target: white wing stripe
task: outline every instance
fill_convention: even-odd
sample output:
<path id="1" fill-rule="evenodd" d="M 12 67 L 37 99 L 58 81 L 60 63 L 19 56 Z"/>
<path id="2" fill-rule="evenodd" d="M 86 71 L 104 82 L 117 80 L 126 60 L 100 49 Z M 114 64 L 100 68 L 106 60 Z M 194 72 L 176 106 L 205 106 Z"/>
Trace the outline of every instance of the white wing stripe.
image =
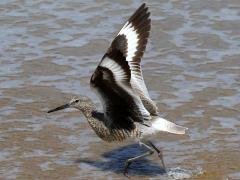
<path id="1" fill-rule="evenodd" d="M 101 62 L 101 66 L 104 67 L 108 68 L 113 74 L 116 81 L 121 81 L 127 79 L 127 75 L 126 74 L 120 65 L 119 65 L 114 61 L 112 59 L 106 58 Z"/>
<path id="2" fill-rule="evenodd" d="M 132 61 L 134 56 L 137 51 L 138 42 L 139 40 L 138 35 L 136 31 L 132 25 L 131 23 L 127 22 L 123 27 L 118 34 L 119 35 L 125 35 L 127 40 L 127 47 L 128 45 L 127 51 L 127 55 L 126 59 L 129 63 L 130 62 Z"/>
<path id="3" fill-rule="evenodd" d="M 144 83 L 144 81 L 142 77 L 142 74 L 137 73 L 134 72 L 134 68 L 138 66 L 130 62 L 132 62 L 136 52 L 137 52 L 138 41 L 139 41 L 138 35 L 131 23 L 127 22 L 123 27 L 118 34 L 119 35 L 124 35 L 126 36 L 128 48 L 127 49 L 127 55 L 126 59 L 129 63 L 129 64 L 131 71 L 132 76 L 131 77 L 131 84 L 132 84 L 138 89 L 142 89 L 147 97 L 149 97 L 149 95 Z"/>
<path id="4" fill-rule="evenodd" d="M 140 112 L 141 112 L 145 119 L 148 119 L 150 115 L 150 114 L 143 105 L 139 97 L 135 95 L 132 91 L 121 83 L 121 81 L 127 78 L 127 76 L 126 74 L 120 65 L 119 65 L 114 61 L 112 59 L 106 58 L 101 62 L 101 66 L 104 67 L 108 68 L 113 73 L 115 80 L 116 80 L 118 85 L 126 90 L 133 98 Z"/>

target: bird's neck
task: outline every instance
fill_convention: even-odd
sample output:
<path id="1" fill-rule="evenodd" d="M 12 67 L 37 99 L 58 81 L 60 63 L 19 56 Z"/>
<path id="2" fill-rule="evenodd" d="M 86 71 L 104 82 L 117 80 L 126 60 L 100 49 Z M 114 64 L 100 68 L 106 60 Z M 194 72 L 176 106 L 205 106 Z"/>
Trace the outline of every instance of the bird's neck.
<path id="1" fill-rule="evenodd" d="M 112 141 L 112 136 L 110 135 L 111 133 L 108 127 L 106 126 L 105 121 L 104 114 L 97 111 L 96 105 L 91 102 L 91 103 L 86 104 L 83 106 L 75 107 L 80 110 L 86 118 L 88 122 L 91 127 L 99 137 L 105 141 Z"/>
<path id="2" fill-rule="evenodd" d="M 98 111 L 97 110 L 97 109 L 95 105 L 94 104 L 90 104 L 88 105 L 87 105 L 83 107 L 80 109 L 78 110 L 82 111 L 83 115 L 88 119 L 92 117 L 92 112 Z"/>
<path id="3" fill-rule="evenodd" d="M 85 109 L 85 111 L 83 111 L 83 113 L 92 129 L 93 129 L 98 136 L 99 137 L 105 141 L 111 141 L 111 137 L 109 129 L 106 125 L 105 123 L 104 114 L 99 112 L 95 109 Z"/>
<path id="4" fill-rule="evenodd" d="M 93 102 L 92 101 L 85 104 L 78 106 L 75 107 L 82 112 L 82 113 L 86 118 L 91 127 L 95 130 L 95 126 L 96 128 L 97 126 L 102 128 L 106 128 L 105 124 L 104 123 L 103 114 L 97 111 L 97 108 Z"/>

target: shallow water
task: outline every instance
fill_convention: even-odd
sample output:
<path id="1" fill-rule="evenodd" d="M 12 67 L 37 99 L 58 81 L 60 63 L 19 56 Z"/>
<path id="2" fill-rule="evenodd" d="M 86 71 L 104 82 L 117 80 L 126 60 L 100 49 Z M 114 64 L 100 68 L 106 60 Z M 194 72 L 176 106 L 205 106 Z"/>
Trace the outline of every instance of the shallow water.
<path id="1" fill-rule="evenodd" d="M 141 1 L 124 1 L 112 2 L 95 0 L 82 2 L 76 1 L 38 1 L 1 0 L 0 5 L 0 99 L 0 179 L 123 179 L 121 172 L 125 159 L 141 152 L 137 145 L 130 142 L 108 144 L 100 140 L 89 127 L 86 121 L 78 111 L 68 110 L 48 115 L 45 111 L 64 103 L 76 95 L 86 95 L 93 98 L 95 102 L 99 104 L 98 99 L 89 87 L 89 79 L 102 56 L 112 39 L 123 23 L 141 3 Z M 167 171 L 163 170 L 156 156 L 150 157 L 134 164 L 129 172 L 133 179 L 179 179 L 183 178 L 196 179 L 240 179 L 240 71 L 240 0 L 234 0 L 189 0 L 185 1 L 169 0 L 147 2 L 152 14 L 152 27 L 150 40 L 142 62 L 145 80 L 152 98 L 156 101 L 161 113 L 166 114 L 166 118 L 189 128 L 189 136 L 179 136 L 167 134 L 160 134 L 153 137 L 155 144 L 163 150 Z"/>

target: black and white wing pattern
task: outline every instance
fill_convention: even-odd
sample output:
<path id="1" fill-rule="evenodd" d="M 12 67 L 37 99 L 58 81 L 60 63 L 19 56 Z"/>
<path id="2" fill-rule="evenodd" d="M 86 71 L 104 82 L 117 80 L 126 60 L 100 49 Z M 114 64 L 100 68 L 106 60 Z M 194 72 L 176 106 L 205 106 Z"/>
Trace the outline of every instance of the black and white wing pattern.
<path id="1" fill-rule="evenodd" d="M 146 48 L 146 46 L 148 39 L 151 26 L 151 23 L 150 14 L 148 11 L 148 9 L 145 4 L 142 4 L 139 8 L 129 19 L 125 24 L 118 34 L 115 40 L 120 37 L 124 37 L 125 41 L 124 45 L 125 45 L 123 53 L 127 62 L 128 62 L 131 72 L 131 78 L 130 83 L 135 92 L 139 95 L 142 101 L 142 102 L 147 110 L 152 114 L 157 114 L 157 107 L 150 97 L 143 78 L 142 73 L 140 62 Z M 111 48 L 110 46 L 110 50 L 111 52 Z"/>
<path id="2" fill-rule="evenodd" d="M 124 71 L 123 69 L 113 62 L 108 63 L 120 71 L 113 72 L 105 66 L 98 66 L 91 78 L 91 86 L 96 91 L 100 98 L 104 109 L 104 115 L 107 121 L 107 126 L 111 127 L 111 129 L 123 129 L 131 131 L 136 128 L 134 122 L 138 122 L 144 124 L 145 120 L 150 119 L 150 115 L 143 106 L 139 97 L 134 95 L 130 88 L 125 79 L 129 78 L 130 72 Z"/>
<path id="3" fill-rule="evenodd" d="M 155 104 L 151 101 L 142 76 L 140 62 L 144 52 L 149 34 L 150 28 L 150 22 L 148 8 L 143 4 L 129 19 L 120 31 L 105 54 L 91 78 L 91 85 L 96 91 L 102 101 L 105 115 L 109 120 L 109 125 L 117 128 L 122 128 L 131 130 L 135 127 L 134 122 L 139 122 L 143 123 L 151 118 L 151 114 L 157 113 Z"/>

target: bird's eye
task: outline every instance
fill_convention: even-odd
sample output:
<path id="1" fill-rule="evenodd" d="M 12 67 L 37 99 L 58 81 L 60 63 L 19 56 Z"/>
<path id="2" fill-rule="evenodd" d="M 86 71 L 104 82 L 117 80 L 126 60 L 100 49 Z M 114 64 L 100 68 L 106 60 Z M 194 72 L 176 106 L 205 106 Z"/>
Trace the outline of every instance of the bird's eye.
<path id="1" fill-rule="evenodd" d="M 77 103 L 80 101 L 78 99 L 74 101 Z"/>

